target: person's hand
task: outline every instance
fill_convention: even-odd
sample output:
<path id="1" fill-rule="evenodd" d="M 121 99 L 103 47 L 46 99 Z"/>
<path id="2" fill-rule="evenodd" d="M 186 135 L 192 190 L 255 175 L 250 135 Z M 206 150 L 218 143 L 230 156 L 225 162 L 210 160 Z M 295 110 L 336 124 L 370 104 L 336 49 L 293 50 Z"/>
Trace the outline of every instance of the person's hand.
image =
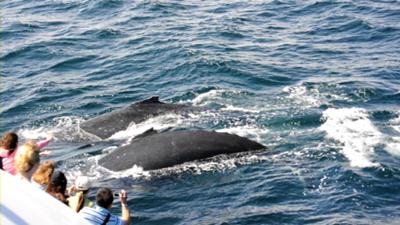
<path id="1" fill-rule="evenodd" d="M 122 206 L 127 207 L 127 194 L 125 190 L 121 190 L 119 194 L 119 199 L 121 203 Z"/>
<path id="2" fill-rule="evenodd" d="M 46 139 L 46 140 L 50 141 L 54 138 L 54 134 L 52 133 L 48 133 Z"/>
<path id="3" fill-rule="evenodd" d="M 68 195 L 70 195 L 75 192 L 76 192 L 76 188 L 74 183 L 73 185 L 68 188 L 67 187 L 67 191 Z"/>

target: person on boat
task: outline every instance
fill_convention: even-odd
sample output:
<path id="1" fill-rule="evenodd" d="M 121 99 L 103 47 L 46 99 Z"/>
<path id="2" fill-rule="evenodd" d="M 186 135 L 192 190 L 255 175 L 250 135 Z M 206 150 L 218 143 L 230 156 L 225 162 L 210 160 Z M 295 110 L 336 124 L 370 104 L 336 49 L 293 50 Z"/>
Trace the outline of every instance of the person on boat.
<path id="1" fill-rule="evenodd" d="M 54 171 L 52 175 L 46 191 L 48 193 L 65 204 L 68 205 L 68 200 L 67 202 L 68 197 L 66 193 L 67 185 L 67 180 L 64 173 L 60 171 Z"/>
<path id="2" fill-rule="evenodd" d="M 97 191 L 96 197 L 96 203 L 93 208 L 85 207 L 77 214 L 82 218 L 88 221 L 94 225 L 128 225 L 131 223 L 130 212 L 127 203 L 127 194 L 123 189 L 119 194 L 119 199 L 121 203 L 122 212 L 121 213 L 121 217 L 116 216 L 111 214 L 110 211 L 114 199 L 112 191 L 108 188 L 102 188 Z"/>
<path id="3" fill-rule="evenodd" d="M 55 167 L 56 164 L 54 160 L 49 160 L 40 164 L 38 168 L 34 173 L 32 177 L 31 183 L 38 187 L 42 190 L 46 190 L 50 181 L 52 175 L 54 171 Z"/>
<path id="4" fill-rule="evenodd" d="M 85 176 L 79 176 L 75 181 L 74 185 L 72 186 L 70 191 L 71 193 L 75 193 L 76 194 L 68 198 L 68 204 L 70 208 L 77 212 L 78 212 L 84 207 L 93 207 L 94 203 L 87 198 L 87 193 L 88 193 L 91 186 L 91 183 L 89 177 Z"/>
<path id="5" fill-rule="evenodd" d="M 37 144 L 31 141 L 26 143 L 19 148 L 18 147 L 18 151 L 15 155 L 15 163 L 13 158 L 13 162 L 15 167 L 15 175 L 22 179 L 23 180 L 25 180 L 29 182 L 31 181 L 31 177 L 38 167 L 40 162 L 40 158 Z"/>
<path id="6" fill-rule="evenodd" d="M 0 157 L 2 160 L 2 168 L 3 170 L 8 172 L 13 175 L 15 175 L 16 171 L 14 165 L 14 160 L 15 156 L 18 151 L 18 135 L 13 132 L 9 132 L 5 134 L 0 142 Z M 47 146 L 49 142 L 53 139 L 53 135 L 49 134 L 45 140 L 40 141 L 36 143 L 38 147 L 38 150 L 42 150 L 45 146 Z"/>

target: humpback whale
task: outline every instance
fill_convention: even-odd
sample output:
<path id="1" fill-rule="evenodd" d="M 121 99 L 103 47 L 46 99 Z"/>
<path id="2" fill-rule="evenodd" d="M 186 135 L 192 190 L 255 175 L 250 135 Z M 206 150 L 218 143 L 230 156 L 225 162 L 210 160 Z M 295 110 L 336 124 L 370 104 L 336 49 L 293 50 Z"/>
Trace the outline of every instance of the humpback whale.
<path id="1" fill-rule="evenodd" d="M 137 103 L 132 104 L 127 107 L 107 113 L 86 121 L 80 124 L 79 127 L 86 132 L 96 136 L 102 139 L 105 139 L 110 137 L 117 132 L 123 130 L 127 129 L 132 122 L 137 123 L 143 122 L 149 118 L 164 114 L 171 113 L 177 113 L 194 108 L 187 105 L 179 104 L 173 104 L 160 102 L 158 97 L 152 97 L 148 99 Z"/>
<path id="2" fill-rule="evenodd" d="M 150 170 L 163 168 L 172 166 L 186 162 L 210 157 L 221 154 L 226 154 L 263 149 L 265 146 L 246 138 L 231 134 L 212 131 L 170 131 L 159 133 L 151 129 L 133 139 L 129 144 L 120 147 L 99 160 L 99 165 L 114 171 L 118 171 L 128 169 L 136 165 L 141 167 L 145 170 Z M 80 124 L 81 129 L 102 139 L 106 139 L 119 131 L 127 129 L 132 122 L 139 123 L 144 121 L 151 117 L 171 113 L 181 113 L 187 111 L 192 111 L 196 108 L 187 105 L 179 104 L 173 104 L 160 102 L 158 97 L 152 97 L 152 98 L 132 104 L 127 107 L 93 118 Z"/>
<path id="3" fill-rule="evenodd" d="M 172 166 L 186 162 L 210 157 L 221 154 L 226 154 L 263 149 L 267 147 L 246 138 L 231 134 L 225 133 L 220 133 L 213 131 L 169 131 L 162 133 L 150 134 L 146 136 L 132 140 L 130 144 L 118 148 L 99 160 L 99 165 L 111 170 L 116 171 L 125 170 L 131 168 L 135 165 L 141 167 L 145 170 L 159 169 Z"/>

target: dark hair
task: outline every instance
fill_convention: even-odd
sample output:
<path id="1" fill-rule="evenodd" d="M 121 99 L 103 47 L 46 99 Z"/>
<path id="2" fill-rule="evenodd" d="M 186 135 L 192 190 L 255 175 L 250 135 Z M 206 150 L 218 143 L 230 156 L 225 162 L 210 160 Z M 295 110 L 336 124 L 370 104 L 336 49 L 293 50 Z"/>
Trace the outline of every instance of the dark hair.
<path id="1" fill-rule="evenodd" d="M 113 199 L 113 194 L 111 190 L 112 189 L 106 188 L 102 188 L 97 192 L 96 197 L 96 204 L 104 208 L 107 208 L 112 205 Z"/>
<path id="2" fill-rule="evenodd" d="M 1 145 L 6 148 L 6 149 L 10 151 L 9 154 L 13 152 L 16 148 L 18 143 L 18 135 L 16 133 L 12 132 L 7 132 L 3 137 L 1 141 Z"/>
<path id="3" fill-rule="evenodd" d="M 61 201 L 65 203 L 67 203 L 66 201 L 67 197 L 65 194 L 66 189 L 67 185 L 67 180 L 63 172 L 59 171 L 55 171 L 52 175 L 46 191 Z"/>

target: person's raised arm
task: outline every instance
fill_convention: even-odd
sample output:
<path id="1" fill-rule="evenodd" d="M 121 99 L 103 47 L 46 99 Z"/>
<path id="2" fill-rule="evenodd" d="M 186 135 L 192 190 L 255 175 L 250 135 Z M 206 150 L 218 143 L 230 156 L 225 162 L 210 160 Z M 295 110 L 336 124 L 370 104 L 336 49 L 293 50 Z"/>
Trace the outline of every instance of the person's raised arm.
<path id="1" fill-rule="evenodd" d="M 44 147 L 46 147 L 50 141 L 54 138 L 54 135 L 51 133 L 49 133 L 46 138 L 45 140 L 38 141 L 37 144 L 40 152 Z"/>
<path id="2" fill-rule="evenodd" d="M 124 223 L 124 225 L 130 225 L 131 221 L 130 212 L 127 203 L 127 194 L 125 190 L 121 190 L 120 195 L 119 193 L 119 197 L 121 204 L 121 216 Z"/>

